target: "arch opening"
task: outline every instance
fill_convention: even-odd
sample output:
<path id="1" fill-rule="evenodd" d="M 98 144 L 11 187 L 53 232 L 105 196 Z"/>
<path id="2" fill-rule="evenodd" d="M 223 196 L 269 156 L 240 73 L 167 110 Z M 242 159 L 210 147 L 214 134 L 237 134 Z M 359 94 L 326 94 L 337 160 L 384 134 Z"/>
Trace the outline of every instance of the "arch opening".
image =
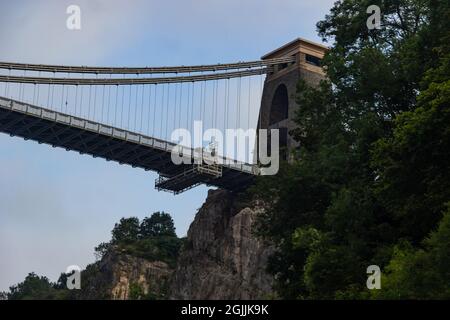
<path id="1" fill-rule="evenodd" d="M 269 120 L 269 125 L 272 125 L 288 118 L 288 112 L 289 102 L 287 89 L 285 85 L 281 83 L 276 90 L 271 104 Z"/>
<path id="2" fill-rule="evenodd" d="M 284 120 L 288 119 L 289 113 L 289 101 L 287 88 L 284 84 L 280 84 L 277 88 L 274 95 L 271 106 L 270 110 L 269 121 L 269 127 L 270 127 Z M 279 145 L 280 159 L 287 160 L 288 136 L 288 128 L 284 125 L 282 126 L 276 126 L 279 130 Z"/>

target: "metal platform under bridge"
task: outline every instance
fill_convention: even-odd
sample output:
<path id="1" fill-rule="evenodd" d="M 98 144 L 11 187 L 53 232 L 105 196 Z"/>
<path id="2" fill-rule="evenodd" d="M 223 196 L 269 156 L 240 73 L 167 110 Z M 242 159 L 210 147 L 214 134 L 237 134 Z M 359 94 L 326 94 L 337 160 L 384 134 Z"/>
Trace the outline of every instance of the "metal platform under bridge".
<path id="1" fill-rule="evenodd" d="M 158 190 L 170 191 L 177 194 L 192 188 L 200 184 L 222 188 L 235 191 L 240 190 L 252 182 L 259 171 L 257 166 L 238 162 L 228 163 L 222 165 L 216 164 L 211 165 L 204 163 L 175 165 L 171 159 L 171 152 L 176 144 L 77 117 L 10 99 L 0 97 L 0 132 L 45 144 L 105 159 L 134 167 L 158 172 L 160 176 L 156 181 L 155 186 Z M 196 154 L 193 149 L 192 154 Z"/>

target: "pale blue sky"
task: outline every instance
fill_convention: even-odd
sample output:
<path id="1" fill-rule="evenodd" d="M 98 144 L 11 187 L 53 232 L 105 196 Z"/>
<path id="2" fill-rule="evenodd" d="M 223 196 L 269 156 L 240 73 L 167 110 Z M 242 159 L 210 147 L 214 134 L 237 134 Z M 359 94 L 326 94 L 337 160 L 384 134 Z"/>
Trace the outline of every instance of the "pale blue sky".
<path id="1" fill-rule="evenodd" d="M 298 37 L 319 41 L 314 24 L 325 16 L 334 1 L 330 0 L 167 0 L 163 1 L 75 0 L 20 0 L 12 2 L 0 1 L 0 61 L 6 61 L 51 64 L 135 66 L 155 66 L 221 63 L 258 59 L 264 54 Z M 179 236 L 185 235 L 194 215 L 206 197 L 207 187 L 200 187 L 178 196 L 154 191 L 156 174 L 50 147 L 0 134 L 0 291 L 20 281 L 32 270 L 53 280 L 70 265 L 84 266 L 94 261 L 93 250 L 96 245 L 110 239 L 110 230 L 122 216 L 135 216 L 142 218 L 156 211 L 166 211 L 172 214 Z M 71 4 L 78 4 L 82 11 L 82 31 L 70 31 L 66 29 L 66 7 Z"/>

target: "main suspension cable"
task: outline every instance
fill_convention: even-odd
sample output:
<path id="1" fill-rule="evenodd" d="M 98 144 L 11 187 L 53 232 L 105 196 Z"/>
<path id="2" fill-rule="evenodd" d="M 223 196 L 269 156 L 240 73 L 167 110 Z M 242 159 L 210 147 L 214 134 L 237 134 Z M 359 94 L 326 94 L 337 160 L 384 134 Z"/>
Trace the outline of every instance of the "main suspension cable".
<path id="1" fill-rule="evenodd" d="M 280 58 L 243 62 L 221 64 L 186 66 L 156 67 L 100 67 L 78 66 L 47 65 L 35 64 L 14 63 L 6 62 L 0 62 L 0 69 L 15 70 L 64 73 L 72 73 L 81 74 L 85 73 L 90 74 L 132 74 L 136 75 L 141 74 L 158 74 L 171 73 L 176 74 L 181 73 L 212 72 L 241 69 L 246 69 L 266 67 L 278 64 L 290 63 L 295 61 L 295 57 L 290 56 Z"/>
<path id="2" fill-rule="evenodd" d="M 265 74 L 272 70 L 268 68 L 260 68 L 258 69 L 223 73 L 207 74 L 192 76 L 163 77 L 155 78 L 97 78 L 62 78 L 40 77 L 28 77 L 0 75 L 0 82 L 13 83 L 49 84 L 52 85 L 125 85 L 152 84 L 178 83 L 189 82 L 195 82 L 202 81 L 226 79 L 247 77 Z"/>

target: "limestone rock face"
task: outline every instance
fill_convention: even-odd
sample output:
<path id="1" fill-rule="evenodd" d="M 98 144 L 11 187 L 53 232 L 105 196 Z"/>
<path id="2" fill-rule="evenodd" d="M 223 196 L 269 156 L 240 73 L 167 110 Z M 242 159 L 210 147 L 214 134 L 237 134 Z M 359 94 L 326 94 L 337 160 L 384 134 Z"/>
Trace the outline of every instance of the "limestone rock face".
<path id="1" fill-rule="evenodd" d="M 152 261 L 132 256 L 115 248 L 110 249 L 101 260 L 89 266 L 82 274 L 82 286 L 81 299 L 135 299 L 137 291 L 139 298 L 146 299 L 265 299 L 273 295 L 272 288 L 273 277 L 265 272 L 268 258 L 274 249 L 264 244 L 252 234 L 252 225 L 259 210 L 254 206 L 247 207 L 239 202 L 239 198 L 226 190 L 209 191 L 207 200 L 197 214 L 189 229 L 187 239 L 174 268 L 161 261 Z"/>
<path id="2" fill-rule="evenodd" d="M 157 261 L 150 261 L 113 250 L 110 250 L 95 266 L 96 271 L 87 280 L 88 288 L 84 288 L 84 299 L 105 299 L 124 300 L 142 298 L 146 298 L 150 296 L 162 299 L 166 297 L 168 282 L 173 271 L 165 262 Z M 130 295 L 132 288 L 139 291 L 141 297 L 134 297 Z"/>
<path id="3" fill-rule="evenodd" d="M 172 277 L 169 292 L 169 296 L 173 299 L 263 299 L 272 294 L 272 287 L 273 277 L 265 272 L 267 260 L 273 249 L 264 244 L 252 234 L 252 226 L 258 209 L 242 207 L 237 203 L 236 196 L 229 192 L 223 190 L 209 191 L 207 200 L 197 214 L 188 232 L 187 243 L 180 255 L 175 272 Z"/>
<path id="4" fill-rule="evenodd" d="M 111 298 L 114 299 L 126 300 L 130 298 L 130 288 L 133 286 L 138 286 L 144 295 L 151 293 L 156 296 L 161 296 L 165 294 L 165 288 L 173 270 L 172 271 L 165 262 L 157 261 L 150 262 L 144 259 L 133 257 L 128 255 L 124 255 L 117 259 L 116 263 L 113 263 L 114 267 L 113 274 L 113 286 L 111 290 Z"/>

